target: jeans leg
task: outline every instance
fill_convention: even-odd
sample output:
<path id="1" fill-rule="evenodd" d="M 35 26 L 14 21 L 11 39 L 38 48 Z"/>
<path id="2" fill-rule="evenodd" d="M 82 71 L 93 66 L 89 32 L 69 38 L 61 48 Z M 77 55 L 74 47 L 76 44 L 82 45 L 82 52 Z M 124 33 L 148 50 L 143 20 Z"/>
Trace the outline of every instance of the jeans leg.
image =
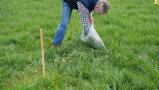
<path id="1" fill-rule="evenodd" d="M 71 14 L 72 10 L 69 6 L 68 3 L 67 3 L 62 0 L 63 7 L 62 8 L 62 16 L 60 24 L 59 23 L 58 27 L 56 31 L 56 35 L 55 33 L 54 39 L 52 43 L 59 45 L 61 45 L 63 39 L 65 35 L 67 27 L 70 21 Z"/>

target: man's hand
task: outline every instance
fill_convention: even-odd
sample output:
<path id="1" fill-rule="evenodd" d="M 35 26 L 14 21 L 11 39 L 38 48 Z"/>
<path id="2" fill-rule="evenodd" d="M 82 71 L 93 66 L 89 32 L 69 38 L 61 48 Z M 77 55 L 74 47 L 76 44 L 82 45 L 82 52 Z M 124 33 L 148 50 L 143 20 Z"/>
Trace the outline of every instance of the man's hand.
<path id="1" fill-rule="evenodd" d="M 94 20 L 92 16 L 89 17 L 89 22 L 90 24 L 94 24 Z"/>

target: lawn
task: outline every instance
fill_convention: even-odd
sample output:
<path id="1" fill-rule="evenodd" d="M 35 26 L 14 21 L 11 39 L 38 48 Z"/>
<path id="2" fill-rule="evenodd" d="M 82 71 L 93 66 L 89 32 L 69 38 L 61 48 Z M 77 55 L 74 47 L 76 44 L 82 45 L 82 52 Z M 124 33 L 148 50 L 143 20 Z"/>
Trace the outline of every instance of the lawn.
<path id="1" fill-rule="evenodd" d="M 131 90 L 129 89 L 138 90 L 155 90 L 159 89 L 159 7 L 153 4 L 155 0 L 108 0 L 111 4 L 111 8 L 109 14 L 105 15 L 99 15 L 93 14 L 95 22 L 95 26 L 96 30 L 105 44 L 107 49 L 101 50 L 95 50 L 85 45 L 80 39 L 82 29 L 78 13 L 75 9 L 72 13 L 71 20 L 67 30 L 66 35 L 61 46 L 56 48 L 51 48 L 50 46 L 57 27 L 60 21 L 61 15 L 61 6 L 62 8 L 61 0 L 1 0 L 0 3 L 0 89 L 3 90 L 16 90 L 20 89 L 21 90 L 25 89 L 34 90 L 52 90 L 54 89 L 59 90 L 63 89 L 70 90 Z M 44 29 L 44 40 L 45 54 L 46 70 L 47 74 L 46 78 L 42 78 L 41 58 L 40 41 L 40 28 Z"/>

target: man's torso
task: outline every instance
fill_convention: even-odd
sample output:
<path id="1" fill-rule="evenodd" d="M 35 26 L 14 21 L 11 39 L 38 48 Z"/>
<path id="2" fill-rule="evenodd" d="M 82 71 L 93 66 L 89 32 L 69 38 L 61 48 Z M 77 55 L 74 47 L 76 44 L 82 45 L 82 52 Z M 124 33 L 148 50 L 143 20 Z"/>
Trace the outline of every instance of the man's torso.
<path id="1" fill-rule="evenodd" d="M 81 2 L 89 11 L 89 13 L 90 11 L 91 13 L 94 8 L 98 0 L 63 0 L 68 3 L 70 7 L 74 9 L 78 9 L 77 2 Z"/>

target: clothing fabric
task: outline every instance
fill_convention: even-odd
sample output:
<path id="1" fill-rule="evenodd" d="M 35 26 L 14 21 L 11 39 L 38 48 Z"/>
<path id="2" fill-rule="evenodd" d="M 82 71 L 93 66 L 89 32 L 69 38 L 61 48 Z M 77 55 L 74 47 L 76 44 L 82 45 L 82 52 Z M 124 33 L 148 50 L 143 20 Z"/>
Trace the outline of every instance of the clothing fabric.
<path id="1" fill-rule="evenodd" d="M 70 21 L 72 10 L 69 5 L 68 3 L 67 3 L 63 0 L 62 1 L 62 7 L 63 5 L 62 10 L 62 17 L 60 23 L 61 24 L 59 24 L 57 29 L 53 40 L 52 43 L 57 45 L 61 45 L 63 39 L 65 35 L 67 27 Z"/>
<path id="2" fill-rule="evenodd" d="M 63 0 L 65 1 L 69 4 L 71 8 L 76 9 L 78 9 L 77 2 L 81 2 L 89 11 L 89 12 L 93 12 L 92 11 L 94 8 L 98 0 Z"/>
<path id="3" fill-rule="evenodd" d="M 78 9 L 77 2 L 79 0 L 65 0 L 63 1 L 67 2 L 72 9 Z"/>
<path id="4" fill-rule="evenodd" d="M 92 12 L 98 0 L 78 0 L 78 2 L 80 2 L 90 11 L 88 12 Z"/>
<path id="5" fill-rule="evenodd" d="M 89 18 L 91 14 L 90 14 L 88 10 L 81 2 L 77 2 L 78 8 L 79 13 L 81 22 L 83 27 L 84 32 L 85 36 L 89 31 L 90 27 Z"/>

